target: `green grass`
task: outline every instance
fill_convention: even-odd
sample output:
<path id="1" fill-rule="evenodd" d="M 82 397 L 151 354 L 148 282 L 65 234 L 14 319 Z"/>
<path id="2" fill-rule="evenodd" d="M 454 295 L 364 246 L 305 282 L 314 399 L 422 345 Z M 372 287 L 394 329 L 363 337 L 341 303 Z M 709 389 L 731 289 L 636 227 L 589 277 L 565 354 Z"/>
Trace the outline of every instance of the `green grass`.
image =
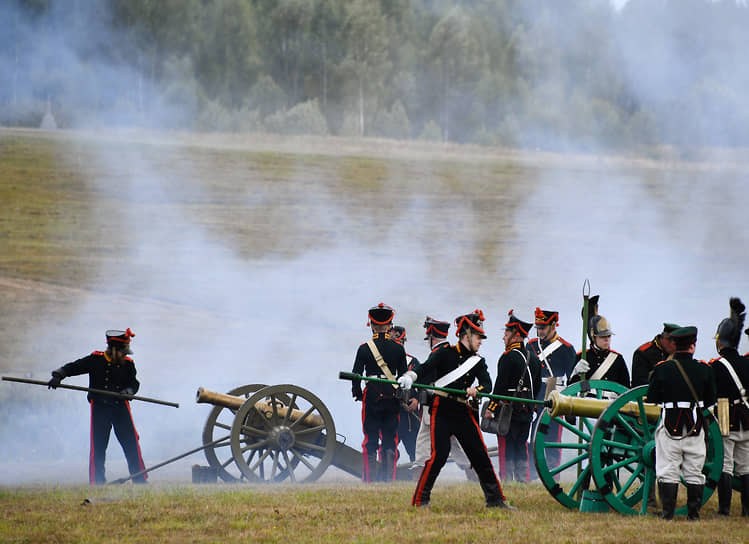
<path id="1" fill-rule="evenodd" d="M 121 544 L 141 542 L 177 543 L 206 542 L 228 543 L 235 542 L 500 542 L 507 543 L 566 542 L 646 542 L 715 543 L 744 542 L 747 534 L 746 517 L 717 518 L 713 505 L 704 507 L 701 522 L 692 524 L 681 519 L 666 523 L 654 517 L 627 517 L 617 514 L 586 514 L 568 510 L 555 502 L 541 485 L 505 485 L 505 492 L 518 511 L 485 509 L 478 484 L 437 481 L 430 508 L 415 509 L 409 506 L 413 486 L 411 482 L 372 485 L 354 484 L 335 485 L 327 484 L 264 486 L 239 485 L 126 486 L 0 489 L 0 507 L 4 513 L 0 525 L 0 541 L 9 543 L 32 542 L 115 542 Z"/>

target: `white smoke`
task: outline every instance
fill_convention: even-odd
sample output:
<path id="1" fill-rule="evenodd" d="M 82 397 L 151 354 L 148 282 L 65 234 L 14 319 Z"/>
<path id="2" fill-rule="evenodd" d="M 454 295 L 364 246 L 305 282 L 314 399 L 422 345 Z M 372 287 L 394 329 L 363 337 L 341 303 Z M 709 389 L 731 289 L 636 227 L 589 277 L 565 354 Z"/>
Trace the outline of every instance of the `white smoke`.
<path id="1" fill-rule="evenodd" d="M 100 197 L 102 204 L 79 219 L 97 224 L 112 253 L 97 260 L 90 285 L 35 293 L 42 307 L 66 307 L 65 313 L 40 318 L 24 337 L 7 340 L 19 355 L 15 368 L 45 380 L 49 370 L 104 346 L 105 329 L 131 327 L 136 333 L 133 346 L 142 395 L 181 403 L 179 409 L 133 402 L 133 412 L 147 466 L 201 445 L 201 430 L 211 407 L 194 403 L 197 386 L 223 392 L 245 384 L 295 384 L 314 392 L 331 411 L 340 437 L 357 450 L 361 441 L 360 406 L 350 398 L 350 384 L 337 378 L 339 370 L 350 370 L 358 345 L 367 339 L 366 310 L 381 301 L 396 307 L 396 322 L 408 328 L 407 350 L 423 362 L 427 354 L 420 327 L 426 315 L 449 321 L 476 308 L 484 309 L 488 336 L 481 350 L 493 376 L 503 347 L 501 337 L 508 310 L 531 322 L 535 306 L 560 311 L 560 334 L 580 349 L 583 281 L 590 279 L 591 295 L 601 294 L 600 313 L 610 320 L 616 334 L 612 346 L 630 363 L 633 350 L 659 332 L 664 321 L 699 326 L 698 358 L 715 356 L 710 338 L 719 320 L 727 315 L 729 296 L 749 297 L 744 201 L 739 197 L 747 174 L 745 162 L 725 169 L 707 162 L 663 164 L 626 158 L 538 155 L 544 164 L 525 163 L 519 156 L 515 174 L 494 173 L 486 153 L 472 165 L 478 181 L 446 173 L 444 163 L 420 158 L 417 168 L 397 164 L 378 187 L 359 190 L 338 180 L 319 178 L 312 186 L 290 154 L 279 179 L 249 168 L 239 153 L 223 171 L 207 171 L 202 162 L 172 142 L 143 144 L 103 142 L 92 169 L 87 169 L 92 135 L 70 135 L 68 167 L 97 173 L 86 179 L 87 191 Z M 2 384 L 13 403 L 4 405 L 3 424 L 5 468 L 0 474 L 0 483 L 87 481 L 88 407 L 81 392 L 29 390 Z M 152 478 L 188 479 L 186 465 L 206 462 L 199 453 L 170 468 L 154 472 Z M 125 476 L 124 461 L 114 437 L 110 440 L 108 477 Z M 132 72 L 113 70 L 112 83 L 126 85 L 134 80 Z M 219 213 L 233 214 L 229 220 L 205 213 L 215 205 Z M 250 241 L 251 247 L 237 246 L 235 232 Z M 65 381 L 87 386 L 85 376 Z M 400 144 L 387 151 L 403 156 Z M 418 171 L 418 184 L 408 177 Z"/>

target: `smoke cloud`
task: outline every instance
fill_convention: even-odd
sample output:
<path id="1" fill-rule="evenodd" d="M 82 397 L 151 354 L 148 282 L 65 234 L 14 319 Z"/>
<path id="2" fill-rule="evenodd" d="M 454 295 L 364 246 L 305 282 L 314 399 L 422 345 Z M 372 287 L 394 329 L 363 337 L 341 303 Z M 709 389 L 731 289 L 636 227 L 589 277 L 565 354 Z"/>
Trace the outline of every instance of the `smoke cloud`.
<path id="1" fill-rule="evenodd" d="M 711 153 L 696 161 L 667 163 L 626 157 L 539 154 L 528 163 L 517 155 L 518 175 L 505 176 L 494 186 L 451 181 L 442 161 L 417 158 L 419 172 L 430 184 L 411 183 L 396 164 L 379 187 L 356 191 L 332 179 L 319 179 L 313 187 L 291 157 L 280 180 L 246 170 L 241 159 L 214 175 L 219 185 L 205 182 L 203 166 L 192 161 L 165 163 L 152 150 L 163 145 L 165 158 L 175 155 L 174 141 L 136 145 L 124 136 L 121 154 L 104 144 L 91 171 L 108 174 L 87 178 L 87 190 L 110 203 L 81 219 L 94 222 L 112 242 L 112 257 L 99 261 L 94 284 L 75 289 L 28 283 L 29 295 L 41 306 L 67 308 L 17 338 L 5 339 L 19 356 L 7 369 L 43 380 L 50 370 L 103 346 L 105 329 L 130 327 L 137 333 L 132 345 L 143 395 L 181 403 L 179 409 L 133 402 L 133 412 L 147 466 L 198 446 L 210 407 L 193 402 L 199 385 L 222 393 L 243 384 L 295 384 L 314 392 L 332 412 L 340 441 L 360 450 L 360 405 L 351 400 L 349 383 L 337 380 L 339 370 L 350 370 L 357 347 L 368 338 L 367 308 L 382 301 L 396 308 L 396 322 L 408 328 L 407 351 L 423 361 L 427 355 L 420 328 L 426 314 L 446 321 L 479 307 L 485 311 L 488 337 L 481 349 L 493 377 L 503 347 L 501 337 L 508 310 L 529 321 L 536 306 L 560 311 L 560 334 L 580 349 L 583 281 L 590 280 L 591 295 L 601 294 L 600 313 L 609 319 L 616 334 L 612 346 L 630 363 L 633 350 L 662 330 L 663 321 L 699 326 L 697 356 L 707 360 L 715 355 L 711 337 L 719 320 L 728 315 L 729 296 L 749 297 L 745 199 L 740 198 L 748 173 L 746 161 Z M 0 485 L 36 482 L 84 483 L 87 479 L 88 407 L 81 393 L 25 389 L 3 383 L 2 454 L 8 461 L 0 471 Z M 130 64 L 85 61 L 72 55 L 67 40 L 35 27 L 37 42 L 59 49 L 60 70 L 75 75 L 86 66 L 102 67 L 111 85 L 133 85 L 141 76 Z M 206 462 L 200 453 L 153 473 L 152 479 L 188 480 L 187 465 Z M 669 78 L 660 85 L 631 70 L 631 84 L 651 98 L 668 94 Z M 111 438 L 107 471 L 110 480 L 127 474 L 118 444 Z M 90 149 L 92 133 L 72 136 L 67 166 L 82 167 L 74 148 Z M 492 173 L 491 152 L 470 148 L 458 152 L 473 155 L 479 174 Z M 213 204 L 229 215 L 218 227 L 193 212 Z M 238 247 L 227 224 L 240 231 L 261 225 L 250 237 L 253 248 Z M 687 69 L 689 59 L 669 49 L 668 62 L 674 72 Z M 402 157 L 401 145 L 383 143 L 383 154 Z M 164 109 L 163 120 L 191 113 Z M 87 386 L 85 376 L 65 381 Z M 304 239 L 304 247 L 292 247 L 294 237 Z"/>

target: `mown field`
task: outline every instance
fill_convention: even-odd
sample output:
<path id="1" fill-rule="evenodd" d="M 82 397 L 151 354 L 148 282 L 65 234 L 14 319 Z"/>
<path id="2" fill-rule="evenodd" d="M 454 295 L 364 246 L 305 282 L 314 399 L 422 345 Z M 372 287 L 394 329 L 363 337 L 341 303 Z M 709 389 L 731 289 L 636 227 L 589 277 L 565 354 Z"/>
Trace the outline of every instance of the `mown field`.
<path id="1" fill-rule="evenodd" d="M 683 518 L 666 523 L 654 517 L 636 518 L 612 514 L 591 514 L 566 510 L 555 502 L 540 485 L 505 485 L 505 492 L 518 511 L 485 509 L 477 483 L 442 483 L 438 480 L 431 507 L 418 509 L 408 506 L 413 489 L 412 483 L 362 485 L 309 485 L 268 487 L 242 486 L 189 486 L 21 488 L 0 488 L 0 507 L 4 513 L 0 525 L 0 541 L 10 543 L 99 542 L 124 544 L 146 542 L 170 543 L 295 542 L 497 542 L 518 543 L 541 542 L 580 543 L 746 543 L 747 533 L 746 517 L 717 518 L 712 507 L 707 506 L 699 523 L 686 522 Z"/>

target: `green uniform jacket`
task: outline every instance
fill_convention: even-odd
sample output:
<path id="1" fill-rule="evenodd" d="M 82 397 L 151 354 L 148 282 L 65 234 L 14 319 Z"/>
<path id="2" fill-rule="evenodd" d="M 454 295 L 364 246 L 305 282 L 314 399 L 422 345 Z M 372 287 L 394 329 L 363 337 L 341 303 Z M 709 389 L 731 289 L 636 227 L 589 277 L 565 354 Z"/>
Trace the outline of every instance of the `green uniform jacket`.
<path id="1" fill-rule="evenodd" d="M 660 340 L 662 335 L 658 334 L 653 340 L 642 345 L 634 352 L 632 360 L 632 375 L 631 386 L 635 387 L 648 384 L 650 374 L 657 363 L 666 359 L 668 355 L 661 345 Z"/>
<path id="2" fill-rule="evenodd" d="M 677 352 L 673 359 L 659 362 L 655 367 L 651 375 L 648 386 L 647 401 L 652 403 L 663 404 L 680 402 L 694 404 L 694 397 L 676 365 L 675 360 L 679 361 L 692 384 L 697 395 L 697 400 L 702 402 L 704 407 L 709 407 L 716 403 L 716 385 L 712 368 L 706 363 L 692 358 L 691 353 Z M 672 436 L 681 436 L 691 430 L 693 435 L 699 433 L 702 427 L 702 410 L 697 410 L 698 415 L 695 421 L 691 408 L 666 407 L 663 412 L 664 423 L 667 430 Z"/>

